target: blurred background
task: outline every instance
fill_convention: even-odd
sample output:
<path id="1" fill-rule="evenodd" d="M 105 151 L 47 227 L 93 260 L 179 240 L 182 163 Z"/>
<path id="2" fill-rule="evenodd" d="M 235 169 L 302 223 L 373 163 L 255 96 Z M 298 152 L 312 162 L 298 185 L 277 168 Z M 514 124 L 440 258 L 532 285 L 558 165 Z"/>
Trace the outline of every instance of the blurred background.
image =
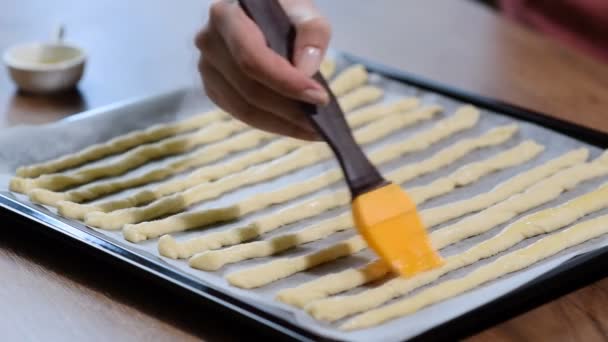
<path id="1" fill-rule="evenodd" d="M 525 62 L 539 58 L 547 43 L 536 38 L 542 35 L 561 47 L 591 62 L 602 64 L 608 62 L 608 0 L 385 0 L 372 3 L 366 0 L 318 0 L 318 4 L 332 22 L 334 31 L 332 47 L 381 61 L 427 77 L 488 95 L 504 94 L 503 86 L 519 85 L 521 81 L 511 74 L 514 69 L 527 73 Z M 129 98 L 151 94 L 186 86 L 199 86 L 199 80 L 196 68 L 198 55 L 192 43 L 194 35 L 204 25 L 211 0 L 132 0 L 128 1 L 112 0 L 78 1 L 68 0 L 0 0 L 0 50 L 4 51 L 12 45 L 27 42 L 48 40 L 54 27 L 60 23 L 66 25 L 65 41 L 83 48 L 88 56 L 85 74 L 77 89 L 68 93 L 49 96 L 36 96 L 18 92 L 5 70 L 0 73 L 0 128 L 22 123 L 40 123 L 52 121 L 70 114 Z M 524 30 L 535 32 L 529 37 L 522 37 Z M 508 101 L 522 102 L 517 98 L 506 97 Z M 507 26 L 506 21 L 517 24 Z"/>

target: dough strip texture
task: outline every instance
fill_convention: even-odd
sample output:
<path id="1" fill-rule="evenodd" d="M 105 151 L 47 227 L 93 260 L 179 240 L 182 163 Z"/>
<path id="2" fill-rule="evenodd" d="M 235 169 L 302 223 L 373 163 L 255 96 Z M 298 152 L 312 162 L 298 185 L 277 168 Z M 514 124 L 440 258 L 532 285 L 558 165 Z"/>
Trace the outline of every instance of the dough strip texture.
<path id="1" fill-rule="evenodd" d="M 323 76 L 327 79 L 330 79 L 334 74 L 336 70 L 336 62 L 332 59 L 327 58 L 322 61 L 322 62 L 320 66 L 320 70 L 319 70 Z"/>
<path id="2" fill-rule="evenodd" d="M 297 257 L 288 257 L 274 260 L 261 265 L 249 268 L 229 274 L 225 277 L 229 283 L 237 287 L 249 289 L 263 286 L 305 270 L 359 252 L 367 247 L 363 239 L 359 235 L 312 253 Z M 440 178 L 426 185 L 409 189 L 409 195 L 418 206 L 431 198 L 446 194 L 457 188 L 471 184 L 483 177 L 497 171 L 521 164 L 537 156 L 545 148 L 531 141 L 525 141 L 511 149 L 498 154 L 485 160 L 465 165 L 446 177 Z M 346 212 L 341 216 L 351 218 L 350 213 Z"/>
<path id="3" fill-rule="evenodd" d="M 143 130 L 134 131 L 114 138 L 106 142 L 93 145 L 86 148 L 79 152 L 62 156 L 58 158 L 41 163 L 19 167 L 16 172 L 16 175 L 23 178 L 33 178 L 45 174 L 61 171 L 81 165 L 85 163 L 100 159 L 104 157 L 122 152 L 142 144 L 159 140 L 164 138 L 200 128 L 212 122 L 226 118 L 227 114 L 220 110 L 214 110 L 203 114 L 196 115 L 178 122 L 169 124 L 158 124 Z"/>
<path id="4" fill-rule="evenodd" d="M 67 217 L 82 220 L 87 213 L 97 211 L 107 212 L 152 201 L 147 198 L 147 189 L 131 196 L 139 201 L 129 203 L 121 207 L 111 203 L 126 203 L 122 201 L 111 201 L 93 205 L 79 205 L 75 203 L 91 200 L 123 190 L 161 180 L 200 165 L 226 157 L 230 153 L 247 150 L 277 136 L 260 130 L 250 130 L 225 140 L 205 147 L 175 160 L 168 164 L 142 174 L 128 177 L 123 179 L 106 181 L 84 186 L 67 192 L 54 192 L 44 189 L 36 189 L 30 192 L 30 199 L 35 202 L 58 207 L 61 214 Z M 257 150 L 249 152 L 245 155 L 223 163 L 200 168 L 187 176 L 188 180 L 195 178 L 198 183 L 217 179 L 224 175 L 243 170 L 247 167 L 271 160 L 308 144 L 308 142 L 289 138 L 280 138 Z M 392 103 L 372 106 L 352 113 L 347 116 L 347 120 L 351 127 L 357 127 L 388 115 L 410 110 L 418 106 L 419 100 L 415 98 L 404 98 Z M 168 190 L 162 193 L 165 195 L 186 189 L 183 185 L 174 190 L 169 184 L 185 183 L 178 180 L 172 180 L 156 187 Z"/>
<path id="5" fill-rule="evenodd" d="M 93 226 L 106 229 L 117 229 L 128 223 L 141 222 L 164 215 L 177 213 L 184 210 L 190 205 L 214 198 L 240 187 L 265 181 L 330 158 L 332 154 L 329 148 L 323 143 L 316 143 L 306 145 L 279 159 L 247 169 L 241 172 L 231 174 L 212 183 L 190 184 L 195 186 L 184 191 L 160 199 L 145 206 L 120 210 L 109 213 L 96 212 L 86 215 L 85 222 Z M 370 143 L 388 135 L 402 128 L 413 124 L 428 116 L 432 116 L 439 111 L 440 107 L 427 107 L 409 114 L 402 113 L 391 115 L 357 130 L 354 134 L 357 141 L 362 144 Z M 166 219 L 148 223 L 165 225 Z M 130 241 L 139 241 L 131 240 L 128 233 L 125 237 Z M 131 232 L 136 233 L 137 229 Z"/>
<path id="6" fill-rule="evenodd" d="M 83 186 L 75 189 L 63 192 L 53 191 L 46 189 L 33 189 L 29 193 L 30 200 L 36 203 L 57 207 L 61 201 L 76 203 L 92 200 L 127 189 L 162 180 L 197 166 L 207 164 L 220 159 L 231 153 L 242 151 L 258 145 L 275 137 L 276 135 L 259 130 L 248 130 L 227 139 L 204 147 L 172 161 L 168 164 L 141 174 L 130 176 L 117 180 L 112 179 L 105 181 Z M 85 216 L 79 217 L 67 216 L 71 218 L 81 219 Z"/>
<path id="7" fill-rule="evenodd" d="M 333 93 L 337 96 L 341 96 L 347 93 L 353 89 L 353 87 L 362 85 L 368 82 L 368 74 L 363 65 L 357 64 L 347 68 L 339 74 L 336 78 L 331 81 L 330 87 Z"/>
<path id="8" fill-rule="evenodd" d="M 280 138 L 259 149 L 225 162 L 197 169 L 185 177 L 170 180 L 157 185 L 152 189 L 145 189 L 127 197 L 94 204 L 81 204 L 69 201 L 61 201 L 57 203 L 60 214 L 66 217 L 81 220 L 90 212 L 109 212 L 121 209 L 128 208 L 151 202 L 164 196 L 179 192 L 201 183 L 215 180 L 229 174 L 241 171 L 251 166 L 275 159 L 304 146 L 309 145 L 309 142 L 288 138 Z M 418 106 L 419 100 L 415 98 L 404 98 L 391 103 L 372 106 L 359 110 L 347 116 L 348 123 L 353 127 L 359 127 L 365 124 L 390 115 L 410 111 Z M 142 176 L 137 176 L 125 179 L 95 184 L 71 191 L 71 197 L 92 197 L 102 193 L 104 194 L 117 188 L 132 184 L 147 183 L 146 173 Z M 232 140 L 228 139 L 205 151 L 200 151 L 204 157 L 216 152 L 216 149 L 237 148 L 242 145 L 235 146 Z M 49 196 L 49 192 L 42 194 L 43 190 L 32 191 L 31 196 Z M 190 157 L 186 156 L 183 163 L 191 163 Z M 427 120 L 428 115 L 421 115 L 420 120 Z M 150 172 L 152 173 L 163 171 L 158 169 Z"/>
<path id="9" fill-rule="evenodd" d="M 484 233 L 497 225 L 505 222 L 528 210 L 556 199 L 564 192 L 572 189 L 582 182 L 602 176 L 608 175 L 608 152 L 605 152 L 591 163 L 578 165 L 563 171 L 531 187 L 524 192 L 514 196 L 498 204 L 449 226 L 436 231 L 431 234 L 432 243 L 436 248 L 441 249 L 470 237 Z"/>
<path id="10" fill-rule="evenodd" d="M 472 216 L 467 217 L 455 223 L 430 234 L 431 240 L 436 248 L 440 249 L 469 237 L 481 234 L 515 217 L 521 213 L 558 198 L 560 194 L 573 188 L 582 182 L 602 176 L 608 175 L 608 153 L 604 153 L 592 162 L 573 166 L 558 173 L 536 184 L 520 194 L 515 195 L 499 203 Z M 332 275 L 325 276 L 315 280 L 315 284 L 311 286 L 319 290 L 319 294 L 323 292 L 322 287 L 329 281 L 334 281 L 333 289 L 328 295 L 345 291 L 378 279 L 388 273 L 389 269 L 381 262 L 375 261 L 359 269 L 348 270 Z"/>
<path id="11" fill-rule="evenodd" d="M 547 236 L 528 246 L 502 256 L 490 263 L 483 265 L 460 278 L 446 281 L 422 291 L 414 296 L 400 300 L 391 304 L 359 315 L 344 323 L 340 328 L 346 330 L 353 330 L 371 327 L 402 316 L 413 313 L 421 309 L 464 293 L 484 284 L 508 274 L 524 269 L 569 248 L 608 233 L 608 214 L 576 224 L 563 231 Z M 555 217 L 548 217 L 541 224 L 552 224 L 560 222 Z M 470 256 L 466 251 L 462 259 L 477 257 L 472 252 Z M 545 228 L 539 225 L 533 228 L 542 232 Z M 493 241 L 496 245 L 500 245 L 500 241 Z"/>
<path id="12" fill-rule="evenodd" d="M 527 189 L 541 181 L 545 184 L 544 179 L 570 167 L 584 163 L 590 154 L 586 148 L 571 151 L 561 156 L 534 168 L 523 172 L 499 184 L 487 193 L 483 193 L 470 198 L 440 206 L 423 210 L 419 213 L 427 229 L 450 220 L 491 206 Z M 344 271 L 323 276 L 294 288 L 284 289 L 278 293 L 277 298 L 282 302 L 302 308 L 310 302 L 352 289 L 379 279 L 388 274 L 390 270 L 382 261 L 376 260 L 360 268 L 348 269 Z M 325 233 L 329 234 L 352 227 L 352 221 L 346 221 L 342 226 L 334 223 L 327 224 Z M 308 229 L 315 229 L 314 226 Z"/>
<path id="13" fill-rule="evenodd" d="M 216 270 L 227 264 L 234 263 L 253 258 L 265 257 L 279 253 L 302 244 L 322 239 L 341 230 L 351 229 L 352 225 L 351 221 L 347 212 L 336 219 L 326 220 L 294 233 L 280 235 L 269 240 L 257 241 L 215 251 L 209 251 L 197 254 L 190 260 L 190 264 L 196 268 L 208 271 Z M 571 160 L 576 160 L 582 152 L 587 150 L 580 150 L 566 155 L 562 158 L 555 160 L 554 167 L 548 170 L 554 170 L 558 167 Z M 159 243 L 159 248 L 160 254 L 166 256 L 167 250 L 163 251 L 161 248 L 167 249 L 167 246 L 163 246 L 163 241 L 167 237 L 163 237 Z M 429 217 L 429 210 L 423 210 L 420 214 L 423 221 Z M 489 206 L 498 201 L 490 201 L 484 205 Z M 413 167 L 417 167 L 426 161 L 413 165 Z M 177 253 L 177 249 L 169 250 L 169 252 Z M 429 228 L 433 226 L 427 224 L 426 227 Z M 168 241 L 169 246 L 173 241 Z M 289 300 L 289 291 L 287 297 Z"/>
<path id="14" fill-rule="evenodd" d="M 11 181 L 11 190 L 19 192 L 26 193 L 36 188 L 41 188 L 53 190 L 61 190 L 71 186 L 77 186 L 101 178 L 112 176 L 116 176 L 141 165 L 151 160 L 170 155 L 186 152 L 200 145 L 222 139 L 235 132 L 245 130 L 247 126 L 235 120 L 229 120 L 222 122 L 217 122 L 187 136 L 175 137 L 153 144 L 140 146 L 124 155 L 122 159 L 109 165 L 95 166 L 78 170 L 72 173 L 64 174 L 49 174 L 33 179 L 27 179 L 15 176 Z M 383 96 L 383 91 L 379 88 L 372 86 L 362 86 L 339 99 L 340 104 L 345 112 L 368 103 L 374 102 Z M 342 82 L 344 90 L 352 89 L 347 82 Z M 353 85 L 358 87 L 358 82 Z"/>
<path id="15" fill-rule="evenodd" d="M 81 185 L 97 179 L 120 175 L 149 161 L 190 151 L 199 146 L 225 138 L 230 135 L 246 128 L 245 124 L 232 119 L 208 125 L 193 133 L 169 138 L 156 143 L 141 145 L 120 156 L 117 160 L 101 165 L 95 165 L 84 167 L 68 173 L 47 174 L 33 179 L 14 177 L 11 181 L 10 186 L 12 191 L 27 193 L 37 188 L 43 188 L 53 190 L 61 190 L 73 186 Z"/>
<path id="16" fill-rule="evenodd" d="M 353 110 L 362 106 L 373 103 L 381 99 L 384 94 L 383 90 L 375 86 L 366 85 L 358 88 L 342 96 L 338 100 L 340 106 L 345 113 Z"/>
<path id="17" fill-rule="evenodd" d="M 134 242 L 153 237 L 157 237 L 169 233 L 191 229 L 212 223 L 230 220 L 239 217 L 245 211 L 266 206 L 305 193 L 309 190 L 313 191 L 317 184 L 330 184 L 339 179 L 340 175 L 339 171 L 330 171 L 303 183 L 304 188 L 298 186 L 294 193 L 292 185 L 272 192 L 256 195 L 254 200 L 247 199 L 245 204 L 254 203 L 252 207 L 247 208 L 242 205 L 237 204 L 227 208 L 220 208 L 214 211 L 202 210 L 179 214 L 169 218 L 152 222 L 148 222 L 132 226 L 127 226 L 125 233 L 127 239 Z M 408 139 L 400 144 L 390 145 L 395 148 L 385 149 L 388 157 L 403 154 L 410 149 L 418 149 L 416 142 L 420 143 L 421 148 L 425 148 L 425 144 L 437 140 L 437 135 L 441 135 L 445 132 L 457 131 L 473 125 L 477 122 L 478 114 L 476 110 L 462 109 L 453 116 L 439 122 L 433 128 L 415 136 L 420 139 Z M 458 130 L 454 127 L 463 127 Z"/>
<path id="18" fill-rule="evenodd" d="M 200 128 L 212 122 L 227 118 L 229 116 L 224 111 L 217 109 L 202 114 L 194 115 L 178 122 L 158 124 L 148 128 L 127 133 L 114 138 L 107 142 L 90 146 L 81 151 L 44 162 L 20 167 L 16 171 L 16 176 L 24 178 L 34 178 L 44 174 L 54 173 L 74 167 L 131 149 L 140 145 L 160 140 L 168 137 Z M 367 71 L 360 65 L 355 65 L 345 70 L 345 74 L 337 77 L 335 82 L 331 83 L 332 88 L 337 90 L 344 94 L 367 82 L 368 76 Z M 324 59 L 320 67 L 321 72 L 327 80 L 335 74 L 336 64 L 333 59 Z"/>
<path id="19" fill-rule="evenodd" d="M 216 249 L 229 244 L 233 244 L 248 240 L 288 224 L 320 213 L 345 204 L 351 199 L 346 191 L 318 196 L 312 199 L 258 219 L 244 228 L 236 228 L 222 232 L 212 233 L 177 244 L 175 240 L 169 236 L 163 236 L 159 242 L 159 251 L 161 255 L 173 258 L 187 258 L 196 253 L 203 252 L 210 249 Z M 394 171 L 389 175 L 389 179 L 398 179 L 403 183 L 422 175 L 430 173 L 455 162 L 475 150 L 503 143 L 511 138 L 517 130 L 517 126 L 509 125 L 491 130 L 476 138 L 465 138 L 424 160 L 411 165 L 404 166 Z M 268 252 L 275 249 L 275 253 L 296 246 L 291 244 L 310 239 L 288 234 L 269 241 L 262 241 L 238 246 L 233 249 L 227 249 L 217 254 L 230 253 L 236 253 L 242 258 L 246 258 L 250 254 L 257 258 L 262 249 Z M 315 187 L 307 181 L 295 184 L 296 189 L 309 189 Z M 310 232 L 301 232 L 307 236 L 320 236 L 312 231 L 327 232 L 330 227 L 314 229 Z M 423 141 L 416 136 L 402 143 L 404 147 L 413 146 L 413 143 Z M 269 192 L 268 196 L 281 203 L 286 196 L 277 196 L 281 192 Z M 236 209 L 240 212 L 248 210 L 241 206 Z M 204 258 L 211 258 L 213 254 L 207 254 Z M 260 199 L 258 195 L 250 200 Z M 370 159 L 375 162 L 373 153 Z M 337 170 L 341 180 L 342 173 Z M 244 253 L 245 248 L 250 252 Z M 321 184 L 325 186 L 330 184 Z"/>
<path id="20" fill-rule="evenodd" d="M 439 268 L 408 279 L 394 278 L 375 288 L 349 296 L 342 296 L 313 302 L 305 308 L 313 317 L 320 320 L 335 321 L 350 315 L 369 310 L 379 306 L 392 299 L 400 297 L 418 288 L 431 283 L 447 273 L 471 265 L 480 260 L 485 259 L 505 251 L 526 239 L 543 234 L 550 233 L 567 226 L 585 216 L 608 207 L 608 185 L 604 185 L 598 189 L 554 208 L 545 209 L 524 217 L 506 227 L 497 235 L 476 245 L 465 252 L 447 258 L 445 264 Z"/>
<path id="21" fill-rule="evenodd" d="M 355 295 L 343 296 L 313 302 L 305 308 L 313 317 L 320 320 L 335 321 L 350 315 L 366 311 L 382 305 L 390 300 L 404 295 L 420 287 L 431 283 L 449 272 L 471 265 L 480 260 L 488 258 L 507 250 L 525 239 L 543 234 L 550 233 L 573 223 L 585 216 L 608 207 L 608 185 L 605 185 L 596 190 L 581 196 L 557 207 L 542 210 L 522 218 L 506 227 L 497 235 L 476 245 L 462 253 L 446 258 L 446 262 L 442 267 L 419 275 L 410 279 L 394 278 L 375 288 L 361 292 Z"/>

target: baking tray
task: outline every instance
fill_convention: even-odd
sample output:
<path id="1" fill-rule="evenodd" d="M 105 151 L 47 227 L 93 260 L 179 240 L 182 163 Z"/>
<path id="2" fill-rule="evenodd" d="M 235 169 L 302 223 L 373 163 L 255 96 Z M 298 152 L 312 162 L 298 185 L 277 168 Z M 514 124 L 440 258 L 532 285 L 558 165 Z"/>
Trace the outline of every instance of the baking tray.
<path id="1" fill-rule="evenodd" d="M 127 244 L 113 239 L 80 223 L 62 218 L 42 207 L 21 201 L 9 192 L 1 192 L 0 205 L 9 212 L 36 223 L 36 227 L 122 265 L 128 265 L 131 269 L 169 286 L 180 294 L 193 295 L 216 308 L 221 308 L 223 312 L 240 317 L 246 324 L 263 330 L 278 338 L 296 340 L 326 340 L 328 339 L 304 329 L 286 318 L 271 314 L 244 301 L 203 284 L 195 277 L 169 265 L 160 258 L 148 253 L 142 253 Z M 472 334 L 492 324 L 499 322 L 586 284 L 605 275 L 603 258 L 608 251 L 608 247 L 603 247 L 568 260 L 560 266 L 490 302 L 414 337 L 416 339 L 456 338 Z M 579 126 L 544 115 L 494 100 L 465 92 L 437 83 L 355 56 L 343 54 L 348 61 L 362 63 L 370 70 L 387 78 L 457 100 L 473 104 L 481 108 L 537 124 L 603 149 L 608 148 L 608 134 Z M 185 89 L 171 93 L 128 101 L 73 116 L 67 120 L 75 120 L 94 117 L 110 110 L 136 108 L 142 101 L 157 107 L 185 96 Z"/>

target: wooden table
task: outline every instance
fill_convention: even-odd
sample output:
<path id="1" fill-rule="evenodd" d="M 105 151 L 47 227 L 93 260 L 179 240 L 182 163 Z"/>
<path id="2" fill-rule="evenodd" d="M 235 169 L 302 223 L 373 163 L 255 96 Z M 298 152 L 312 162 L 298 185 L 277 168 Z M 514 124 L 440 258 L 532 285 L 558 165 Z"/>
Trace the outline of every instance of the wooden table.
<path id="1" fill-rule="evenodd" d="M 334 24 L 333 47 L 381 61 L 442 82 L 608 131 L 608 67 L 572 52 L 497 17 L 487 9 L 466 1 L 384 0 L 381 6 L 371 6 L 369 0 L 334 0 L 318 2 Z M 197 55 L 192 46 L 192 37 L 205 20 L 208 1 L 120 0 L 92 1 L 0 0 L 0 49 L 22 41 L 45 39 L 55 23 L 62 21 L 67 25 L 67 39 L 85 47 L 90 57 L 86 74 L 78 90 L 52 99 L 17 93 L 4 72 L 0 72 L 0 126 L 49 122 L 73 113 L 127 98 L 199 83 L 195 68 Z M 3 340 L 140 340 L 237 339 L 243 333 L 238 324 L 219 319 L 211 312 L 201 312 L 193 303 L 163 295 L 163 289 L 62 245 L 48 244 L 46 238 L 31 234 L 26 226 L 2 222 L 4 236 L 0 240 L 0 328 Z M 537 339 L 590 340 L 604 338 L 608 327 L 608 280 L 603 280 L 482 333 L 472 339 L 530 340 Z"/>

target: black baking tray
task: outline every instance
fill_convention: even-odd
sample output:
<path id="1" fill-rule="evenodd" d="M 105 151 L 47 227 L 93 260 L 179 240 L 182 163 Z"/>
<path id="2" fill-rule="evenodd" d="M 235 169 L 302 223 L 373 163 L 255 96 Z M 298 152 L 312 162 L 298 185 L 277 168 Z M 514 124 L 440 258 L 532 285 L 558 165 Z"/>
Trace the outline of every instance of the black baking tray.
<path id="1" fill-rule="evenodd" d="M 74 246 L 80 247 L 96 256 L 117 264 L 160 284 L 165 285 L 176 295 L 185 296 L 200 303 L 207 310 L 216 310 L 228 319 L 237 318 L 240 325 L 253 329 L 262 334 L 272 336 L 273 340 L 324 341 L 329 340 L 297 326 L 286 319 L 275 316 L 210 287 L 204 286 L 192 276 L 169 266 L 158 257 L 137 252 L 127 245 L 112 240 L 102 234 L 79 223 L 64 219 L 40 206 L 20 202 L 10 192 L 2 192 L 0 196 L 0 205 L 3 209 L 3 222 L 6 218 L 22 221 Z M 608 274 L 607 262 L 608 246 L 572 258 L 555 269 L 494 300 L 417 336 L 412 340 L 452 340 L 471 335 L 604 277 Z M 608 148 L 608 134 L 561 120 L 536 112 L 458 89 L 352 55 L 342 54 L 347 60 L 365 65 L 369 70 L 391 79 L 448 97 L 475 105 L 481 108 L 540 125 L 603 149 Z"/>

